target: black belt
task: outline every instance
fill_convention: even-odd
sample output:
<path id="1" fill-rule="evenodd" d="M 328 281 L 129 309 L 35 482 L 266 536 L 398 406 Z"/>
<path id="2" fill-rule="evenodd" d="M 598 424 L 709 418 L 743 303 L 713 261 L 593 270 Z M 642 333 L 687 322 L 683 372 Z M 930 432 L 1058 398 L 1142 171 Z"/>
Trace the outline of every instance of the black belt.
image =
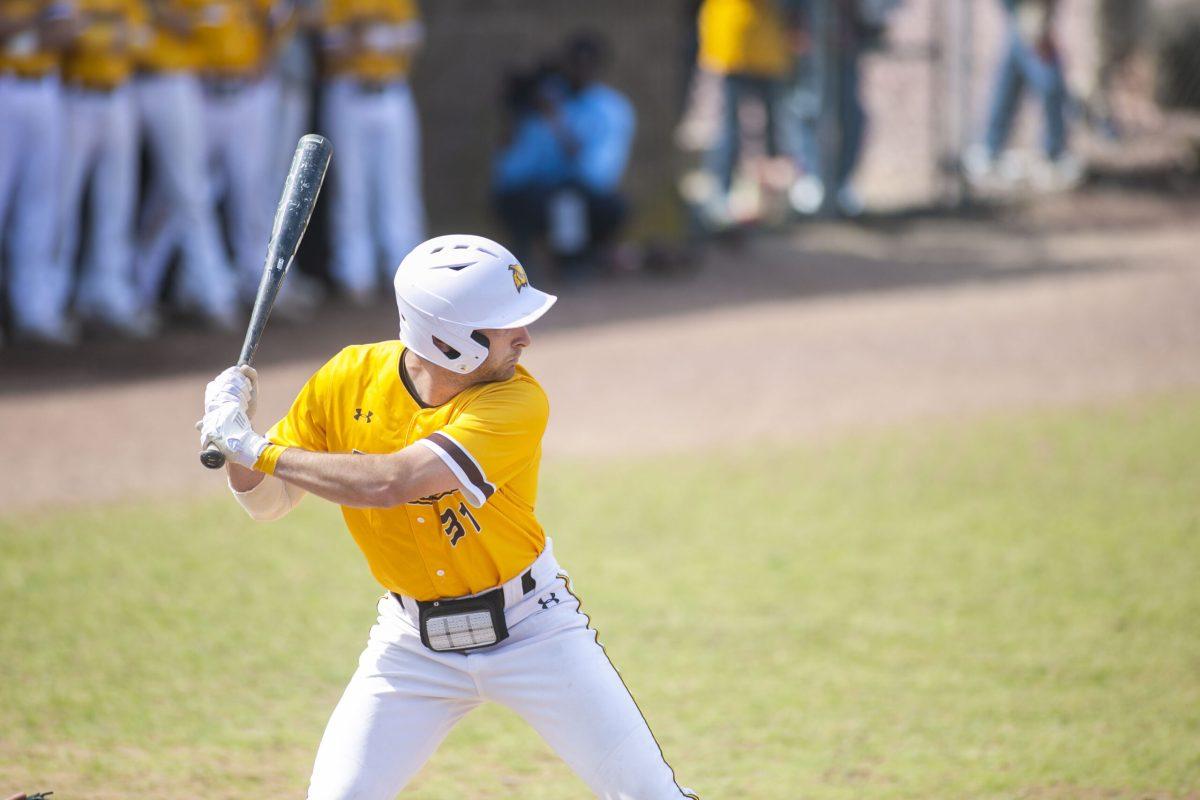
<path id="1" fill-rule="evenodd" d="M 90 94 L 112 95 L 121 86 L 117 85 L 108 86 L 96 84 L 89 84 L 85 82 L 77 81 L 70 81 L 67 85 L 69 89 Z"/>
<path id="2" fill-rule="evenodd" d="M 228 96 L 236 94 L 250 87 L 252 80 L 245 78 L 206 78 L 203 83 L 204 89 L 208 94 L 215 96 Z"/>
<path id="3" fill-rule="evenodd" d="M 467 652 L 487 648 L 504 641 L 509 635 L 506 615 L 504 589 L 500 586 L 486 592 L 468 597 L 448 598 L 429 601 L 417 601 L 418 618 L 417 622 L 421 640 L 424 646 L 436 652 Z M 527 595 L 537 587 L 530 570 L 521 576 L 522 596 Z M 392 593 L 403 607 L 403 600 L 397 593 Z"/>
<path id="4" fill-rule="evenodd" d="M 535 589 L 537 585 L 530 569 L 521 575 L 522 589 L 522 596 L 527 595 Z M 432 603 L 437 602 L 443 605 L 462 600 L 474 599 L 502 591 L 500 586 L 482 595 L 478 595 L 473 598 L 443 598 L 436 601 L 417 601 L 418 607 L 425 603 Z M 388 591 L 400 605 L 402 608 L 406 608 L 402 596 L 394 591 Z"/>
<path id="5" fill-rule="evenodd" d="M 358 80 L 353 82 L 356 91 L 362 94 L 381 94 L 385 92 L 396 85 L 394 81 L 384 81 Z"/>

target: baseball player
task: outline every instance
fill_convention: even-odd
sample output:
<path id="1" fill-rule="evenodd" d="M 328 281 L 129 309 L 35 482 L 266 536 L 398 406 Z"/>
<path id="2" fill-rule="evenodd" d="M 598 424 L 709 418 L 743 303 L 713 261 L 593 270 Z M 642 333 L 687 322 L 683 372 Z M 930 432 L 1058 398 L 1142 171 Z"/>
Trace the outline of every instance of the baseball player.
<path id="1" fill-rule="evenodd" d="M 59 49 L 73 33 L 73 5 L 63 0 L 6 0 L 0 4 L 0 246 L 8 266 L 7 285 L 14 330 L 16 337 L 52 345 L 72 345 L 78 336 L 64 315 L 71 290 L 71 277 L 56 257 L 62 125 L 59 68 Z"/>
<path id="2" fill-rule="evenodd" d="M 414 0 L 325 0 L 319 17 L 324 71 L 322 129 L 338 146 L 338 157 L 331 170 L 333 201 L 331 216 L 333 263 L 330 271 L 336 286 L 357 302 L 370 302 L 377 294 L 380 264 L 395 265 L 424 237 L 425 215 L 421 194 L 419 129 L 415 105 L 406 79 L 413 56 L 424 34 Z"/>
<path id="3" fill-rule="evenodd" d="M 145 15 L 141 0 L 77 0 L 80 20 L 78 33 L 63 53 L 62 73 L 65 89 L 66 142 L 60 244 L 61 269 L 69 274 L 73 269 L 81 237 L 82 197 L 91 176 L 89 214 L 93 227 L 75 304 L 81 315 L 136 338 L 151 336 L 157 327 L 152 311 L 141 308 L 133 284 L 133 223 L 138 177 L 137 113 L 130 79 L 134 68 L 134 48 L 145 35 Z"/>
<path id="4" fill-rule="evenodd" d="M 400 264 L 393 281 L 400 315 L 400 340 L 345 348 L 309 379 L 286 416 L 262 437 L 250 427 L 256 399 L 256 376 L 249 368 L 228 368 L 207 386 L 201 443 L 215 442 L 227 457 L 229 483 L 238 501 L 256 520 L 276 519 L 289 512 L 307 491 L 341 505 L 345 521 L 375 577 L 388 590 L 378 603 L 378 621 L 319 747 L 308 793 L 309 800 L 391 798 L 405 786 L 456 722 L 485 700 L 501 703 L 524 717 L 599 797 L 612 800 L 696 798 L 679 785 L 631 696 L 597 640 L 534 512 L 542 438 L 548 416 L 548 399 L 536 380 L 517 362 L 530 341 L 528 329 L 557 299 L 530 286 L 523 268 L 506 248 L 481 237 L 454 234 L 420 244 Z"/>
<path id="5" fill-rule="evenodd" d="M 177 298 L 218 329 L 232 330 L 238 326 L 236 290 L 213 207 L 207 167 L 201 89 L 195 71 L 201 63 L 194 37 L 203 0 L 148 0 L 151 27 L 149 44 L 141 51 L 141 71 L 136 84 L 138 104 L 160 202 L 146 202 L 146 208 L 162 216 L 162 220 L 143 220 L 143 227 L 153 228 L 174 222 L 181 230 L 178 241 L 182 251 L 182 269 L 176 287 Z M 144 246 L 137 255 L 136 276 L 139 297 L 144 306 L 152 306 L 159 298 L 171 249 L 162 254 Z"/>
<path id="6" fill-rule="evenodd" d="M 214 168 L 225 197 L 227 234 L 232 247 L 239 296 L 243 302 L 253 301 L 261 275 L 263 243 L 270 234 L 271 197 L 279 188 L 267 191 L 267 183 L 272 174 L 272 96 L 264 77 L 272 0 L 218 0 L 205 4 L 197 30 L 197 41 L 202 54 L 204 98 L 204 123 L 210 168 Z"/>

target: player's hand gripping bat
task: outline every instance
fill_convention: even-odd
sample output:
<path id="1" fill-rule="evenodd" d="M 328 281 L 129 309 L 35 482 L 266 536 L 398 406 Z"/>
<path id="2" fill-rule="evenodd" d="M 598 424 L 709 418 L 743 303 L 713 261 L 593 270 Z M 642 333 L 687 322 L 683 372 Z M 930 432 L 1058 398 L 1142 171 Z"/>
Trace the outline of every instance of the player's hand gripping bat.
<path id="1" fill-rule="evenodd" d="M 276 212 L 263 272 L 237 365 L 249 365 L 257 349 L 267 320 L 286 274 L 292 263 L 310 220 L 332 153 L 331 143 L 321 135 L 309 134 L 302 137 L 298 143 Z M 224 465 L 225 457 L 215 445 L 211 444 L 199 454 L 201 462 L 206 468 L 217 469 Z"/>

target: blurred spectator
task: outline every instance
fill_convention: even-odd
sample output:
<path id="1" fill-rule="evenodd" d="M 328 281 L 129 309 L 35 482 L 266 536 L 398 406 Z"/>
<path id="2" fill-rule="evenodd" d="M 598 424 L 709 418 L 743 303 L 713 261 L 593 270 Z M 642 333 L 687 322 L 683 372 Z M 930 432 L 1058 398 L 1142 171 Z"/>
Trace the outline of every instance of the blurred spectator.
<path id="1" fill-rule="evenodd" d="M 65 88 L 66 148 L 60 223 L 60 269 L 69 275 L 73 270 L 82 236 L 82 202 L 91 182 L 88 209 L 91 228 L 75 305 L 81 316 L 136 338 L 146 338 L 157 329 L 155 314 L 140 307 L 133 284 L 133 221 L 137 199 L 138 165 L 137 118 L 131 78 L 134 67 L 134 47 L 146 21 L 142 0 L 76 0 L 79 22 L 76 34 L 63 53 L 62 72 Z"/>
<path id="2" fill-rule="evenodd" d="M 74 343 L 77 334 L 66 318 L 66 306 L 71 289 L 71 276 L 56 257 L 55 244 L 62 148 L 61 92 L 58 67 L 60 47 L 74 34 L 71 4 L 41 0 L 6 0 L 0 4 L 0 249 L 8 262 L 7 286 L 15 337 L 41 343 L 64 345 Z"/>
<path id="3" fill-rule="evenodd" d="M 1044 117 L 1043 152 L 1047 162 L 1035 176 L 1035 182 L 1045 188 L 1065 188 L 1077 183 L 1083 173 L 1079 162 L 1069 154 L 1065 116 L 1066 93 L 1061 56 L 1055 34 L 1054 22 L 1057 0 L 1003 0 L 1007 17 L 1006 44 L 997 75 L 982 145 L 970 148 L 963 159 L 968 176 L 976 181 L 987 181 L 995 177 L 1010 181 L 1019 177 L 1014 171 L 1002 169 L 1002 158 L 1026 83 L 1040 96 Z"/>
<path id="4" fill-rule="evenodd" d="M 637 119 L 630 103 L 621 93 L 599 81 L 608 60 L 607 44 L 597 35 L 586 33 L 574 36 L 565 47 L 558 70 L 545 64 L 532 75 L 511 77 L 507 93 L 513 129 L 508 143 L 497 156 L 493 176 L 496 210 L 509 231 L 517 256 L 528 261 L 533 244 L 544 242 L 567 277 L 579 277 L 606 257 L 627 215 L 627 204 L 619 188 L 629 159 Z"/>
<path id="5" fill-rule="evenodd" d="M 789 192 L 789 201 L 796 213 L 813 214 L 825 207 L 827 187 L 833 187 L 831 211 L 851 217 L 861 214 L 864 206 L 851 181 L 862 152 L 868 120 L 861 99 L 861 56 L 883 38 L 887 16 L 899 0 L 783 0 L 792 48 L 796 58 L 791 84 L 788 89 L 783 115 L 788 141 L 799 175 Z M 824 49 L 814 45 L 818 40 L 824 43 Z"/>
<path id="6" fill-rule="evenodd" d="M 324 0 L 320 21 L 324 76 L 322 128 L 338 149 L 331 169 L 332 277 L 336 285 L 356 302 L 369 302 L 376 296 L 381 273 L 389 277 L 408 251 L 424 238 L 425 216 L 421 192 L 421 161 L 417 112 L 407 79 L 415 53 L 423 38 L 423 29 L 414 0 Z"/>
<path id="7" fill-rule="evenodd" d="M 1145 0 L 1095 0 L 1093 17 L 1097 51 L 1097 58 L 1087 99 L 1088 119 L 1110 139 L 1119 138 L 1119 126 L 1112 107 L 1112 92 L 1114 80 L 1126 67 L 1137 50 L 1148 27 L 1149 10 Z"/>
<path id="8" fill-rule="evenodd" d="M 716 181 L 715 191 L 707 205 L 707 213 L 712 223 L 719 226 L 730 221 L 729 195 L 740 154 L 742 134 L 740 108 L 744 100 L 752 99 L 762 106 L 765 118 L 765 144 L 767 156 L 772 157 L 780 153 L 776 116 L 782 79 L 790 64 L 782 17 L 775 0 L 704 0 L 699 19 L 699 63 L 702 68 L 720 76 L 722 83 L 722 118 L 717 138 L 706 159 L 706 169 Z"/>
<path id="9" fill-rule="evenodd" d="M 156 306 L 175 243 L 182 249 L 182 265 L 174 287 L 177 302 L 188 310 L 195 311 L 217 330 L 235 330 L 238 326 L 237 293 L 215 214 L 208 170 L 202 89 L 196 72 L 201 66 L 202 54 L 194 34 L 200 22 L 200 0 L 150 0 L 148 42 L 141 54 L 141 70 L 136 82 L 138 105 L 153 173 L 150 196 L 143 204 L 142 238 L 135 269 L 139 298 L 148 309 Z M 163 234 L 169 227 L 174 235 Z"/>

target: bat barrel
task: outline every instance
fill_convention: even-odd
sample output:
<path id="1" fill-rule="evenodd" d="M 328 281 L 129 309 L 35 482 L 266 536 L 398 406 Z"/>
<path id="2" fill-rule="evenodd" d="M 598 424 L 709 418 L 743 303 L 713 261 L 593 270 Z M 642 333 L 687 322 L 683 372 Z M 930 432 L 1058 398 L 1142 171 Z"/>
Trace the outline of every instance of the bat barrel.
<path id="1" fill-rule="evenodd" d="M 324 136 L 308 133 L 299 140 L 275 215 L 262 276 L 238 361 L 239 364 L 251 364 L 271 310 L 310 221 L 332 154 L 332 146 Z M 215 470 L 225 464 L 225 457 L 215 446 L 209 445 L 200 455 L 201 464 Z"/>

